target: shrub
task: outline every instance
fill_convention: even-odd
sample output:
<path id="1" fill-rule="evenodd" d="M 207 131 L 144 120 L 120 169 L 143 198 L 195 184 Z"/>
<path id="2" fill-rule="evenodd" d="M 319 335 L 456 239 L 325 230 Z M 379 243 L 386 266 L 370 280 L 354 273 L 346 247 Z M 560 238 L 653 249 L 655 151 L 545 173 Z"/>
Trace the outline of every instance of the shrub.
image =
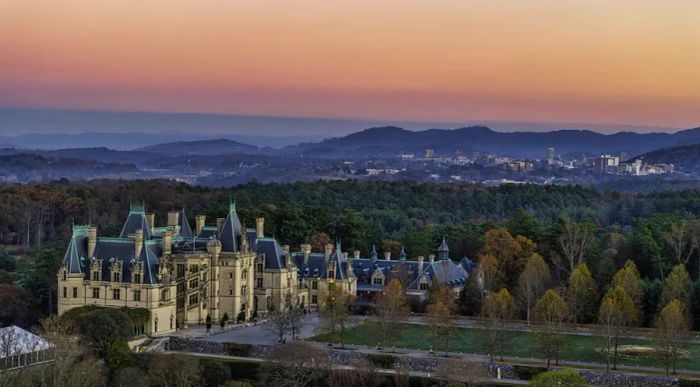
<path id="1" fill-rule="evenodd" d="M 231 369 L 221 361 L 208 359 L 205 359 L 200 362 L 200 372 L 203 378 L 204 385 L 208 387 L 217 387 L 231 378 Z"/>
<path id="2" fill-rule="evenodd" d="M 514 372 L 518 379 L 527 380 L 531 380 L 538 375 L 547 371 L 546 367 L 540 367 L 520 365 L 514 365 Z"/>
<path id="3" fill-rule="evenodd" d="M 232 356 L 248 357 L 252 349 L 252 345 L 248 344 L 228 343 L 226 346 L 229 353 Z"/>
<path id="4" fill-rule="evenodd" d="M 392 367 L 396 359 L 394 356 L 383 354 L 369 354 L 368 359 L 373 365 L 379 368 L 388 369 Z"/>
<path id="5" fill-rule="evenodd" d="M 570 369 L 563 369 L 559 370 L 540 373 L 529 384 L 530 386 L 539 387 L 561 386 L 574 387 L 588 387 L 589 385 L 587 381 L 575 371 Z"/>

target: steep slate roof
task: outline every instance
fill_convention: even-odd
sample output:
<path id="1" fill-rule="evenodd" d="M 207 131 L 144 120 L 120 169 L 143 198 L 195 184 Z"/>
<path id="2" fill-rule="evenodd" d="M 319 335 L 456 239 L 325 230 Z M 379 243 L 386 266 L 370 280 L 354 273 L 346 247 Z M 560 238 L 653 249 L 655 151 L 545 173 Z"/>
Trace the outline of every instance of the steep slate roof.
<path id="1" fill-rule="evenodd" d="M 222 251 L 235 252 L 239 250 L 239 239 L 243 230 L 242 225 L 236 211 L 235 202 L 231 202 L 229 206 L 229 212 L 222 227 L 219 239 L 222 245 Z"/>
<path id="2" fill-rule="evenodd" d="M 180 210 L 179 217 L 179 222 L 180 230 L 179 234 L 181 237 L 188 238 L 192 238 L 193 236 L 193 232 L 190 224 L 187 218 L 184 207 Z"/>
<path id="3" fill-rule="evenodd" d="M 87 255 L 87 236 L 88 226 L 80 225 L 74 225 L 72 236 L 63 259 L 65 263 L 68 273 L 79 273 L 83 272 L 84 261 Z"/>
<path id="4" fill-rule="evenodd" d="M 128 238 L 130 234 L 133 235 L 137 229 L 142 229 L 144 234 L 144 239 L 151 239 L 151 228 L 146 218 L 144 208 L 139 206 L 132 206 L 126 220 L 120 233 L 119 238 Z"/>
<path id="5" fill-rule="evenodd" d="M 265 269 L 282 269 L 286 267 L 286 257 L 283 249 L 274 238 L 262 238 L 257 240 L 255 251 L 259 254 L 264 254 L 265 258 Z"/>
<path id="6" fill-rule="evenodd" d="M 158 258 L 162 252 L 162 247 L 160 241 L 144 241 L 144 245 L 139 256 L 135 258 L 135 244 L 132 239 L 110 238 L 98 238 L 95 250 L 95 257 L 90 264 L 96 260 L 102 261 L 102 281 L 111 281 L 111 273 L 110 266 L 115 262 L 122 262 L 122 282 L 132 282 L 132 263 L 143 262 L 143 272 L 142 279 L 143 283 L 150 284 L 158 283 L 157 277 L 159 262 Z M 90 280 L 90 265 L 85 265 L 85 278 Z"/>

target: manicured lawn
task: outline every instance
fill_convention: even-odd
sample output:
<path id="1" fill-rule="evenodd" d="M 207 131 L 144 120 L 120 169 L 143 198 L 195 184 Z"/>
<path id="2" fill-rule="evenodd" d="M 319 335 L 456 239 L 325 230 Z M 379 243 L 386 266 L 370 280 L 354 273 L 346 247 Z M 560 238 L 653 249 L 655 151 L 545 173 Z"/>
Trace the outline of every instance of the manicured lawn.
<path id="1" fill-rule="evenodd" d="M 564 360 L 605 363 L 605 357 L 595 349 L 602 345 L 603 338 L 594 336 L 568 335 L 569 339 L 560 358 Z M 458 330 L 456 334 L 451 340 L 450 351 L 479 354 L 486 354 L 487 350 L 483 339 L 485 332 L 481 329 L 473 329 L 463 328 Z M 508 336 L 508 342 L 504 351 L 504 355 L 528 358 L 545 358 L 538 351 L 534 342 L 536 335 L 526 332 L 509 331 Z M 430 346 L 427 334 L 427 327 L 416 324 L 401 324 L 400 329 L 400 337 L 397 341 L 397 348 L 429 350 Z M 365 323 L 349 329 L 346 333 L 346 343 L 375 347 L 380 339 L 379 326 L 375 323 Z M 678 369 L 700 370 L 700 344 L 691 344 L 686 348 L 690 353 L 690 358 L 679 362 Z M 624 365 L 660 367 L 657 360 L 644 358 L 621 357 L 619 363 Z M 651 345 L 650 341 L 637 339 L 622 339 L 621 344 Z M 310 339 L 316 341 L 329 341 L 327 336 L 319 335 Z"/>

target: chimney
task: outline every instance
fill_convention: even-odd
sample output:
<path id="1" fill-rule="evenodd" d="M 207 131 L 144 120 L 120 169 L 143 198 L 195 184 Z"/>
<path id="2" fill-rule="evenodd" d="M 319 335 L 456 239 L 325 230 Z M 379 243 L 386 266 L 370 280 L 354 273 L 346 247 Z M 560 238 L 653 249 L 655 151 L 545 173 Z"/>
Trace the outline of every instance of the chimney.
<path id="1" fill-rule="evenodd" d="M 430 264 L 434 263 L 435 258 L 435 254 L 429 254 L 429 262 Z"/>
<path id="2" fill-rule="evenodd" d="M 282 248 L 284 252 L 285 255 L 289 255 L 290 251 L 290 246 L 288 245 L 283 245 Z"/>
<path id="3" fill-rule="evenodd" d="M 353 255 L 354 255 L 354 259 L 360 259 L 360 251 L 358 250 L 354 250 Z"/>
<path id="4" fill-rule="evenodd" d="M 391 253 L 390 251 L 386 251 L 384 254 L 385 256 L 385 260 L 390 260 L 391 258 Z"/>
<path id="5" fill-rule="evenodd" d="M 150 226 L 150 231 L 152 235 L 155 227 L 155 214 L 153 213 L 147 213 L 146 216 L 147 221 L 149 226 Z"/>
<path id="6" fill-rule="evenodd" d="M 169 211 L 168 214 L 168 221 L 167 226 L 173 227 L 179 224 L 179 212 L 177 211 Z"/>
<path id="7" fill-rule="evenodd" d="M 346 267 L 346 278 L 350 278 L 354 276 L 354 275 L 352 267 L 352 260 L 349 259 L 345 261 Z"/>
<path id="8" fill-rule="evenodd" d="M 225 220 L 225 218 L 217 218 L 217 223 L 216 221 L 217 229 L 217 233 L 219 233 L 220 234 L 224 224 Z"/>
<path id="9" fill-rule="evenodd" d="M 204 228 L 206 220 L 206 215 L 197 215 L 195 218 L 195 232 L 197 236 L 201 234 L 203 228 Z"/>
<path id="10" fill-rule="evenodd" d="M 96 227 L 91 225 L 88 229 L 88 249 L 87 254 L 89 258 L 94 256 L 95 248 L 96 248 L 97 236 L 97 229 Z"/>
<path id="11" fill-rule="evenodd" d="M 265 219 L 261 217 L 257 217 L 259 218 L 256 218 L 256 238 L 259 239 L 264 238 L 264 225 Z"/>
<path id="12" fill-rule="evenodd" d="M 168 255 L 171 253 L 172 239 L 172 232 L 170 230 L 163 232 L 162 241 L 162 249 L 163 255 Z"/>
<path id="13" fill-rule="evenodd" d="M 417 257 L 418 265 L 418 275 L 422 274 L 423 270 L 424 256 L 423 257 L 422 255 Z"/>
<path id="14" fill-rule="evenodd" d="M 136 229 L 134 233 L 134 253 L 135 257 L 140 257 L 142 250 L 144 242 L 144 233 L 143 229 Z"/>
<path id="15" fill-rule="evenodd" d="M 311 245 L 306 243 L 301 245 L 301 250 L 304 256 L 304 264 L 307 264 L 309 256 L 311 252 Z"/>
<path id="16" fill-rule="evenodd" d="M 325 245 L 325 258 L 328 262 L 333 252 L 333 244 L 330 243 Z"/>

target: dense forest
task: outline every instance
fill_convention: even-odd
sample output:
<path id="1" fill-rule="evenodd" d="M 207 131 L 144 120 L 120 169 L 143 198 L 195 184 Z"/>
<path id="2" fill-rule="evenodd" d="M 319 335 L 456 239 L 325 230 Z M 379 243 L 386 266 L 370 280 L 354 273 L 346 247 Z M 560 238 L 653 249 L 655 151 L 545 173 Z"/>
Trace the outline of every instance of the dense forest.
<path id="1" fill-rule="evenodd" d="M 49 291 L 73 223 L 97 224 L 99 235 L 113 236 L 118 233 L 131 203 L 145 203 L 147 210 L 157 213 L 156 224 L 163 224 L 168 210 L 184 207 L 192 222 L 195 214 L 206 214 L 209 225 L 225 214 L 231 197 L 236 203 L 243 222 L 253 227 L 255 217 L 264 216 L 266 233 L 295 248 L 308 241 L 318 248 L 329 241 L 339 238 L 345 251 L 357 249 L 366 254 L 375 244 L 378 250 L 398 252 L 404 246 L 410 257 L 431 254 L 444 236 L 448 240 L 453 260 L 467 256 L 479 262 L 488 246 L 488 235 L 522 236 L 533 244 L 524 250 L 540 254 L 552 270 L 554 285 L 569 278 L 571 254 L 561 240 L 575 227 L 586 239 L 577 259 L 586 263 L 603 294 L 616 271 L 628 260 L 635 262 L 638 269 L 652 300 L 657 298 L 663 282 L 675 264 L 683 263 L 695 282 L 700 274 L 700 226 L 696 219 L 700 214 L 700 191 L 689 190 L 643 194 L 625 194 L 613 191 L 603 192 L 578 186 L 509 185 L 492 188 L 466 184 L 421 184 L 413 182 L 369 182 L 343 181 L 285 184 L 248 184 L 226 189 L 207 188 L 166 181 L 125 181 L 107 180 L 78 183 L 65 180 L 46 185 L 0 185 L 0 237 L 6 250 L 25 258 L 1 268 L 0 277 L 5 284 L 20 285 L 32 292 L 40 303 L 38 315 L 52 310 Z M 653 300 L 648 307 L 647 322 L 654 316 L 656 305 Z M 507 284 L 514 285 L 518 272 L 509 273 Z M 523 255 L 515 267 L 522 267 L 528 257 Z"/>

